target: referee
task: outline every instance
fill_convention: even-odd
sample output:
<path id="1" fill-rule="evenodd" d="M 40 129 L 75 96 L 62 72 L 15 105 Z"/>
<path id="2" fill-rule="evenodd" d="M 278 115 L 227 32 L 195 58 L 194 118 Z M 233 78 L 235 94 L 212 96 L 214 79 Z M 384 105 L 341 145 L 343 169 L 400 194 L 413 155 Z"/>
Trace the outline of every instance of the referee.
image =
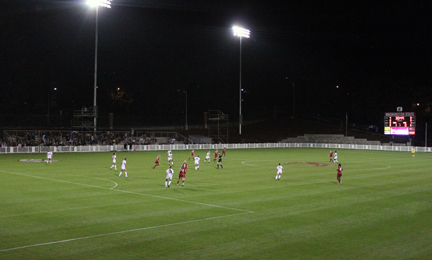
<path id="1" fill-rule="evenodd" d="M 222 163 L 222 154 L 219 154 L 219 157 L 217 163 L 217 169 L 219 169 L 219 165 L 222 169 L 223 168 Z"/>

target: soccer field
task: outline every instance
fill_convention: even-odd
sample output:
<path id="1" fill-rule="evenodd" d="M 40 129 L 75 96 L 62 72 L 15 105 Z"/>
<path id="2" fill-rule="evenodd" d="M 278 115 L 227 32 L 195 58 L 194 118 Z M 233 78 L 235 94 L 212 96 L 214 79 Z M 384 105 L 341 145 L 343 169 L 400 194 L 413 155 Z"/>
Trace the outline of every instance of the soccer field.
<path id="1" fill-rule="evenodd" d="M 0 156 L 0 259 L 246 259 L 432 259 L 432 154 L 400 152 L 338 150 L 338 159 L 343 168 L 342 185 L 336 185 L 336 164 L 329 163 L 329 150 L 323 149 L 268 149 L 228 150 L 223 162 L 224 169 L 216 169 L 216 162 L 203 163 L 207 151 L 195 150 L 201 158 L 200 169 L 195 171 L 191 158 L 184 188 L 175 185 L 181 163 L 189 158 L 190 151 L 173 151 L 175 174 L 171 188 L 164 188 L 166 172 L 168 166 L 166 152 L 117 152 L 117 171 L 110 170 L 112 153 L 74 153 L 54 154 L 52 164 L 18 161 L 22 159 L 44 159 L 46 154 L 9 154 Z M 118 177 L 121 160 L 127 156 L 129 178 Z M 279 162 L 285 167 L 281 180 L 275 182 L 276 168 Z M 152 170 L 157 154 L 162 154 L 161 165 Z"/>

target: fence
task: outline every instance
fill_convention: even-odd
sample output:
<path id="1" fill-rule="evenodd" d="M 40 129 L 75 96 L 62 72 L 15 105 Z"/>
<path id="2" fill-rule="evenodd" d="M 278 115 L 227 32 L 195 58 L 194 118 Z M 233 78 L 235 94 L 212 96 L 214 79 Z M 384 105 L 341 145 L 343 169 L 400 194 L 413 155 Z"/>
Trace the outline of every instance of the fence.
<path id="1" fill-rule="evenodd" d="M 134 145 L 125 147 L 122 145 L 107 145 L 85 146 L 54 146 L 50 147 L 42 146 L 20 147 L 4 147 L 0 148 L 0 154 L 27 153 L 46 153 L 49 149 L 55 153 L 92 152 L 132 151 L 147 151 L 176 150 L 210 150 L 227 148 L 225 149 L 242 149 L 265 148 L 315 148 L 338 149 L 374 150 L 383 151 L 392 151 L 411 152 L 413 147 L 414 146 L 391 146 L 371 145 L 349 144 L 334 144 L 312 143 L 242 143 L 238 144 L 172 144 L 150 145 Z M 414 147 L 417 152 L 432 152 L 432 147 Z"/>

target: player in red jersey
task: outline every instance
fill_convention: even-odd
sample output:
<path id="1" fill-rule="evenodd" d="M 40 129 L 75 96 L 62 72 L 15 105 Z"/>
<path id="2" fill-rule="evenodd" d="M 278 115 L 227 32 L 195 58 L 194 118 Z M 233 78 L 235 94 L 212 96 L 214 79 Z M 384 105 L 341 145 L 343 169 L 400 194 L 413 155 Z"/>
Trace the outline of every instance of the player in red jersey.
<path id="1" fill-rule="evenodd" d="M 194 150 L 192 150 L 190 156 L 188 160 L 190 160 L 190 159 L 195 157 L 195 153 Z"/>
<path id="2" fill-rule="evenodd" d="M 333 160 L 333 152 L 334 151 L 330 150 L 330 161 L 328 162 L 332 162 Z"/>
<path id="3" fill-rule="evenodd" d="M 177 182 L 177 186 L 179 183 L 181 179 L 182 181 L 182 187 L 184 187 L 185 177 L 186 171 L 187 173 L 188 166 L 186 162 L 186 160 L 185 160 L 181 167 L 180 174 L 179 172 L 179 177 Z"/>
<path id="4" fill-rule="evenodd" d="M 159 154 L 155 161 L 155 166 L 152 168 L 155 169 L 155 167 L 160 165 L 159 160 L 160 160 L 160 156 Z"/>
<path id="5" fill-rule="evenodd" d="M 343 168 L 342 169 L 340 162 L 338 165 L 337 172 L 337 176 L 338 184 L 339 184 L 343 183 L 341 181 L 341 179 Z"/>
<path id="6" fill-rule="evenodd" d="M 222 152 L 222 154 L 225 158 L 226 154 L 226 148 L 224 148 Z"/>
<path id="7" fill-rule="evenodd" d="M 219 153 L 217 149 L 214 154 L 214 160 L 212 161 L 216 161 L 218 157 L 218 155 Z"/>

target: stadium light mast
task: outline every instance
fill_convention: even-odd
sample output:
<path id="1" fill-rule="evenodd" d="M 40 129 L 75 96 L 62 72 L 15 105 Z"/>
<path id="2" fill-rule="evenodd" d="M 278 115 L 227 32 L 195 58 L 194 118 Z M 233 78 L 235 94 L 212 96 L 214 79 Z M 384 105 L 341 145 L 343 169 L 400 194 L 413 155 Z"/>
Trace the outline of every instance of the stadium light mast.
<path id="1" fill-rule="evenodd" d="M 95 55 L 94 76 L 94 99 L 93 103 L 94 123 L 94 132 L 96 132 L 97 126 L 97 116 L 98 112 L 97 105 L 97 65 L 98 43 L 98 11 L 99 7 L 111 8 L 111 4 L 112 0 L 89 0 L 86 2 L 90 7 L 95 8 L 96 12 L 95 35 Z"/>
<path id="2" fill-rule="evenodd" d="M 243 27 L 233 26 L 232 28 L 234 35 L 234 36 L 238 36 L 240 39 L 240 60 L 239 79 L 239 134 L 241 135 L 242 114 L 242 87 L 242 39 L 243 37 L 248 38 L 250 38 L 250 30 L 242 28 Z"/>

